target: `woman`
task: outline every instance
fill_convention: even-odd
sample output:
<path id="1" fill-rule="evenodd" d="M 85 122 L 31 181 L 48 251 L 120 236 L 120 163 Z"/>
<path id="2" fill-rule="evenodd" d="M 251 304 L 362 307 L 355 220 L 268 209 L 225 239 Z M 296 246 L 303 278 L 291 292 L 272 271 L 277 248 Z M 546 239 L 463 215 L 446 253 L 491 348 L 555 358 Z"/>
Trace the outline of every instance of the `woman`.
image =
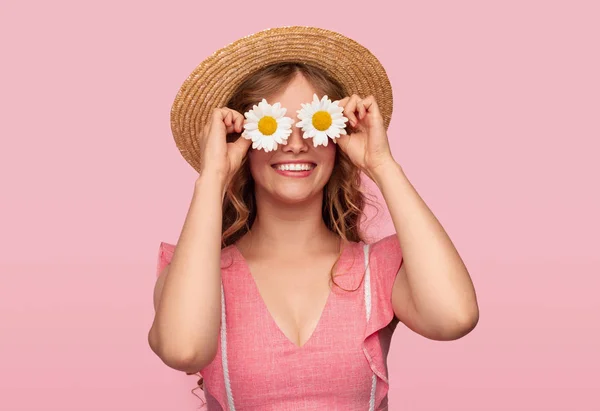
<path id="1" fill-rule="evenodd" d="M 161 242 L 154 301 L 156 313 L 148 338 L 152 349 L 170 368 L 202 375 L 208 410 L 385 410 L 388 406 L 387 354 L 392 333 L 398 321 L 427 338 L 450 341 L 466 335 L 478 322 L 478 306 L 468 271 L 444 230 L 411 185 L 389 150 L 387 129 L 391 115 L 391 89 L 385 72 L 375 57 L 357 43 L 337 33 L 311 27 L 290 27 L 268 30 L 238 40 L 204 61 L 185 81 L 172 108 L 172 127 L 177 145 L 185 159 L 199 172 L 190 207 L 176 246 Z M 365 243 L 360 228 L 365 199 L 360 189 L 361 171 L 379 186 L 398 232 L 370 245 Z M 306 132 L 300 117 L 311 100 L 324 101 L 328 96 L 344 114 L 331 117 L 349 124 L 317 143 L 317 134 Z M 257 138 L 257 126 L 247 126 L 261 100 L 286 109 L 290 118 L 298 111 L 298 118 L 272 125 L 288 132 L 276 143 L 264 132 Z"/>

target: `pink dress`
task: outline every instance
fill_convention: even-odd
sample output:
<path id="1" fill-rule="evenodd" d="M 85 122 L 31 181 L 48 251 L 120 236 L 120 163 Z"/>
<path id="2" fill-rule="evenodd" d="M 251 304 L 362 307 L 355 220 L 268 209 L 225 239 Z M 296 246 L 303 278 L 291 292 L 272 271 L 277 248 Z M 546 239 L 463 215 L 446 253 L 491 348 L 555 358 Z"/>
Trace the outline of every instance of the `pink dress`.
<path id="1" fill-rule="evenodd" d="M 388 410 L 388 389 L 387 356 L 393 331 L 397 323 L 391 304 L 392 286 L 403 256 L 395 233 L 372 244 L 350 242 L 342 251 L 336 272 L 336 282 L 345 289 L 357 290 L 348 292 L 333 286 L 316 328 L 307 342 L 300 348 L 287 338 L 276 324 L 260 295 L 256 284 L 242 255 L 235 245 L 224 248 L 221 253 L 222 287 L 222 307 L 221 330 L 217 354 L 214 360 L 200 372 L 203 379 L 207 410 L 251 411 L 324 410 Z M 159 249 L 157 274 L 170 262 L 175 248 L 172 244 L 161 242 Z"/>

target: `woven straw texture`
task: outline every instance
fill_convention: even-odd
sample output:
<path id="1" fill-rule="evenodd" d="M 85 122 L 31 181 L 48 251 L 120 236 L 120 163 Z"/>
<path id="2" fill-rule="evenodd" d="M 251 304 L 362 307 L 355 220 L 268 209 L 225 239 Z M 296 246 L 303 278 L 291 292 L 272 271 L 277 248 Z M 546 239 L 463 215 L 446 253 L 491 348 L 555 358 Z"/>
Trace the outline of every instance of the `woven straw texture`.
<path id="1" fill-rule="evenodd" d="M 198 136 L 214 108 L 224 106 L 238 86 L 252 73 L 271 64 L 281 62 L 298 62 L 313 65 L 326 70 L 330 75 L 344 86 L 348 95 L 356 94 L 362 97 L 373 95 L 378 104 L 387 130 L 390 123 L 393 105 L 391 84 L 383 66 L 369 50 L 355 41 L 339 33 L 321 28 L 300 26 L 292 26 L 267 29 L 242 38 L 218 50 L 198 65 L 183 83 L 175 99 L 171 109 L 171 129 L 176 144 L 182 156 L 195 169 L 200 173 L 200 148 Z"/>

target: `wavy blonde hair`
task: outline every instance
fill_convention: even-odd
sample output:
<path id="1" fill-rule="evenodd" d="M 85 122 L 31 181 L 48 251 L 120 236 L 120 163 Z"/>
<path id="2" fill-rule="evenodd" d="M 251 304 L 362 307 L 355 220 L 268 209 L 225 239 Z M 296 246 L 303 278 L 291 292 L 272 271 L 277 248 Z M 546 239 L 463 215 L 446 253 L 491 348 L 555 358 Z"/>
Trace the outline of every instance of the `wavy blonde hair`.
<path id="1" fill-rule="evenodd" d="M 324 222 L 329 229 L 345 240 L 358 242 L 364 240 L 360 225 L 367 199 L 361 187 L 361 172 L 336 144 L 336 156 L 332 174 L 324 189 L 322 213 Z M 251 109 L 254 104 L 283 90 L 293 79 L 300 72 L 317 91 L 328 96 L 332 100 L 339 100 L 347 95 L 343 86 L 320 68 L 302 63 L 285 62 L 270 65 L 250 75 L 237 89 L 227 104 L 228 107 L 242 113 Z M 247 155 L 227 188 L 223 205 L 222 246 L 225 247 L 234 243 L 250 230 L 256 216 L 256 203 L 254 195 L 254 181 L 251 175 Z M 227 141 L 232 142 L 241 136 L 239 132 L 227 135 Z M 350 135 L 353 130 L 348 124 L 347 131 Z"/>

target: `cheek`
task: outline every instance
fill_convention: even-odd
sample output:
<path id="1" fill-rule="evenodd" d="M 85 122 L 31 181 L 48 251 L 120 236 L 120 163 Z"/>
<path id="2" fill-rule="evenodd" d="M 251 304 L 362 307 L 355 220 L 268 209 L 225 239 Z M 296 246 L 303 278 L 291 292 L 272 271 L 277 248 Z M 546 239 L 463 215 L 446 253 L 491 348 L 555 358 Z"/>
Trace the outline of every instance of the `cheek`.
<path id="1" fill-rule="evenodd" d="M 337 146 L 331 143 L 326 147 L 322 147 L 322 150 L 320 154 L 320 161 L 323 166 L 324 170 L 326 170 L 328 176 L 331 175 L 335 162 L 337 150 Z"/>
<path id="2" fill-rule="evenodd" d="M 270 155 L 262 150 L 255 150 L 251 149 L 248 154 L 248 160 L 250 171 L 252 176 L 255 181 L 260 181 L 261 177 L 264 173 L 264 167 L 270 167 Z"/>

